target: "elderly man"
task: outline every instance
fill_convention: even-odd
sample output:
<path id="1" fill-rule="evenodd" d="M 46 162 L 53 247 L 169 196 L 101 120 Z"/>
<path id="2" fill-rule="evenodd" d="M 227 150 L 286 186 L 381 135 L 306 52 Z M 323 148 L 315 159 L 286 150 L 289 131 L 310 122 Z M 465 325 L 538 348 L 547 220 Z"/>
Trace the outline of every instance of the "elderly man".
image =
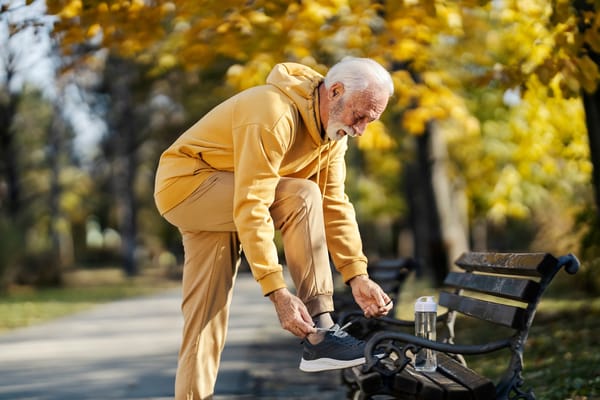
<path id="1" fill-rule="evenodd" d="M 379 118 L 394 90 L 390 74 L 374 60 L 362 58 L 346 58 L 331 68 L 325 77 L 304 65 L 289 63 L 276 65 L 263 85 L 245 90 L 218 105 L 179 137 L 161 156 L 156 178 L 155 199 L 159 212 L 181 231 L 185 255 L 182 286 L 184 327 L 175 387 L 176 399 L 203 399 L 212 397 L 227 328 L 229 309 L 241 248 L 247 258 L 254 277 L 273 304 L 283 328 L 305 340 L 300 370 L 312 372 L 354 366 L 364 362 L 364 345 L 334 324 L 331 315 L 333 286 L 329 256 L 367 317 L 384 316 L 391 310 L 391 299 L 369 278 L 353 207 L 344 191 L 345 169 L 344 157 L 348 136 L 361 136 L 368 123 Z M 281 231 L 286 262 L 295 287 L 295 295 L 287 289 L 274 240 L 275 229 Z"/>

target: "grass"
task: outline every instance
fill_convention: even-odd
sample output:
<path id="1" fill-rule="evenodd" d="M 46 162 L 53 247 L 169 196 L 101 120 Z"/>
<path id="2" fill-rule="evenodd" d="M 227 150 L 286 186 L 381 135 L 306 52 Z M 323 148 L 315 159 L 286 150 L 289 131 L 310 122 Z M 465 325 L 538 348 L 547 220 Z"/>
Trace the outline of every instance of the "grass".
<path id="1" fill-rule="evenodd" d="M 577 292 L 568 286 L 568 277 L 556 281 L 546 294 L 539 306 L 524 353 L 524 389 L 532 389 L 539 400 L 600 400 L 600 296 Z M 492 340 L 509 332 L 500 330 L 468 319 L 463 318 L 456 321 L 456 342 L 462 344 L 476 344 Z M 470 368 L 497 380 L 508 363 L 509 355 L 508 351 L 502 351 L 495 355 L 474 356 L 467 359 Z M 399 317 L 407 319 L 412 318 L 412 301 L 422 295 L 437 293 L 437 289 L 430 289 L 424 284 L 407 282 L 404 286 L 400 301 Z"/>
<path id="2" fill-rule="evenodd" d="M 102 269 L 100 270 L 77 270 L 65 275 L 65 287 L 58 288 L 35 289 L 31 287 L 15 286 L 9 288 L 8 292 L 0 296 L 0 332 L 39 323 L 85 310 L 99 304 L 125 298 L 150 294 L 176 285 L 176 282 L 172 282 L 154 275 L 146 275 L 134 278 L 125 278 L 119 269 Z"/>
<path id="3" fill-rule="evenodd" d="M 555 305 L 559 308 L 562 301 L 548 299 L 542 303 L 530 332 L 524 355 L 524 389 L 533 388 L 538 399 L 551 400 L 585 400 L 600 399 L 600 334 L 600 313 L 591 312 L 580 304 L 561 312 L 556 312 Z M 471 357 L 468 361 L 470 367 L 488 376 L 498 378 L 506 365 L 509 354 L 505 351 L 500 358 L 487 356 Z M 481 342 L 481 338 L 493 337 L 493 333 L 487 328 L 478 328 L 470 321 L 458 320 L 457 325 L 461 341 Z M 594 299 L 594 303 L 600 304 L 600 299 Z"/>

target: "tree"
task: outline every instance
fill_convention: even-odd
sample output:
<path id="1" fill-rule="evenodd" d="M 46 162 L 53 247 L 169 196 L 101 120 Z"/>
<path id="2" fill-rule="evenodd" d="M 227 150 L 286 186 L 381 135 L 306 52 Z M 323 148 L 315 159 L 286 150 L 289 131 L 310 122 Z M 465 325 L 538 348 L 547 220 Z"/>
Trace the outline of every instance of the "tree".
<path id="1" fill-rule="evenodd" d="M 61 37 L 65 54 L 73 54 L 77 49 L 104 48 L 114 54 L 148 66 L 151 76 L 160 76 L 168 71 L 200 71 L 217 64 L 220 71 L 214 77 L 219 80 L 225 75 L 229 84 L 238 90 L 261 82 L 272 65 L 280 61 L 300 61 L 324 73 L 325 66 L 348 54 L 374 57 L 392 71 L 397 93 L 385 118 L 389 130 L 374 130 L 374 144 L 391 138 L 398 160 L 411 161 L 410 153 L 421 158 L 418 171 L 430 181 L 426 215 L 435 216 L 430 224 L 438 233 L 427 233 L 418 241 L 425 243 L 432 238 L 440 243 L 440 262 L 429 263 L 438 276 L 443 276 L 449 260 L 447 237 L 464 235 L 463 216 L 450 212 L 442 205 L 462 202 L 461 189 L 468 199 L 470 220 L 500 221 L 512 217 L 524 218 L 539 202 L 535 194 L 557 190 L 542 175 L 526 172 L 526 166 L 543 160 L 545 150 L 560 163 L 587 156 L 564 147 L 552 148 L 553 140 L 546 140 L 541 147 L 527 148 L 528 136 L 520 133 L 550 127 L 548 137 L 580 143 L 580 136 L 563 134 L 569 129 L 564 121 L 541 124 L 545 117 L 532 112 L 520 121 L 526 128 L 511 123 L 510 118 L 520 118 L 516 108 L 503 101 L 507 94 L 520 97 L 532 89 L 549 88 L 554 98 L 567 102 L 579 95 L 581 87 L 594 87 L 600 78 L 586 48 L 595 49 L 597 12 L 562 1 L 451 2 L 428 0 L 406 2 L 322 1 L 283 2 L 263 0 L 241 4 L 230 1 L 193 3 L 181 1 L 131 2 L 108 5 L 104 2 L 49 1 L 49 11 L 61 17 L 55 32 Z M 443 160 L 443 169 L 430 167 L 434 142 Z M 578 174 L 587 168 L 583 160 L 567 181 L 577 183 Z M 377 164 L 367 157 L 358 157 L 367 172 Z M 519 148 L 518 158 L 506 156 L 512 148 Z M 465 245 L 465 238 L 457 241 L 457 248 Z M 399 207 L 388 216 L 399 215 Z M 369 148 L 369 143 L 363 142 L 361 149 Z M 535 100 L 524 98 L 522 105 Z M 153 23 L 138 24 L 142 19 Z"/>
<path id="2" fill-rule="evenodd" d="M 23 160 L 24 156 L 15 126 L 15 120 L 24 97 L 23 80 L 29 66 L 39 60 L 22 46 L 23 42 L 33 42 L 42 32 L 45 22 L 44 18 L 32 11 L 39 5 L 28 1 L 24 3 L 18 2 L 4 2 L 0 7 L 0 233 L 3 238 L 0 251 L 0 289 L 10 279 L 7 275 L 12 274 L 24 257 L 25 237 L 27 226 L 26 208 L 28 200 L 26 196 L 23 182 L 25 174 Z"/>

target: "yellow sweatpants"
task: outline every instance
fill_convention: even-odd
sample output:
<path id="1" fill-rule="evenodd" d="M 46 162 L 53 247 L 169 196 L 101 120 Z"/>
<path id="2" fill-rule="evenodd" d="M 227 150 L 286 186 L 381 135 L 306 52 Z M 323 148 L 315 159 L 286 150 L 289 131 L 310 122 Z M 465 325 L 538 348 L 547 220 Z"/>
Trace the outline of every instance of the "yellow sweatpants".
<path id="1" fill-rule="evenodd" d="M 225 343 L 229 311 L 234 283 L 239 263 L 241 249 L 233 220 L 233 173 L 215 172 L 206 180 L 184 201 L 164 215 L 169 222 L 178 227 L 182 235 L 185 257 L 182 286 L 182 311 L 184 322 L 182 342 L 179 355 L 175 387 L 175 400 L 200 400 L 212 398 L 221 356 Z M 296 294 L 306 305 L 310 314 L 314 316 L 324 312 L 333 311 L 333 285 L 325 237 L 321 195 L 319 188 L 315 183 L 304 179 L 282 178 L 276 190 L 275 200 L 270 209 L 275 228 L 281 231 L 287 266 L 296 289 Z"/>

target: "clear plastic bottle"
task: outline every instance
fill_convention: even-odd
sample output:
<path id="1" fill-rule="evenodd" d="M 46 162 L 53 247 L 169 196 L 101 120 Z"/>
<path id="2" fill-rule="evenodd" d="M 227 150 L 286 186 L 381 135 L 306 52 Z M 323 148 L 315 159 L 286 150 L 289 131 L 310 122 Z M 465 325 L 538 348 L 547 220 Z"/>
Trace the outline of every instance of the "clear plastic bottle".
<path id="1" fill-rule="evenodd" d="M 437 304 L 432 296 L 424 296 L 417 299 L 415 306 L 415 335 L 427 339 L 434 341 L 436 340 L 436 330 Z M 423 348 L 417 354 L 415 358 L 415 370 L 422 371 L 431 372 L 436 370 L 437 366 L 437 359 L 435 350 Z"/>

